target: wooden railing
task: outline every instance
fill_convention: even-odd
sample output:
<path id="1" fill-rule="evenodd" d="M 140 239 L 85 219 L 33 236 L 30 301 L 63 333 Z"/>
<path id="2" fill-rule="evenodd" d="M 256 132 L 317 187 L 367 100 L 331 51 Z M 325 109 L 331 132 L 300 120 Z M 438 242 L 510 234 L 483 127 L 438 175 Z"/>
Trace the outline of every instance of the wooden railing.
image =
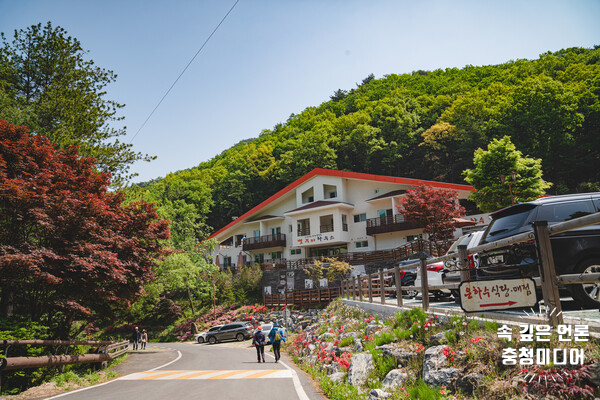
<path id="1" fill-rule="evenodd" d="M 367 235 L 372 235 L 382 233 L 394 232 L 413 229 L 423 228 L 423 224 L 413 222 L 409 222 L 404 219 L 403 215 L 399 214 L 391 216 L 379 217 L 367 219 L 366 230 Z"/>
<path id="2" fill-rule="evenodd" d="M 286 247 L 286 235 L 281 233 L 272 235 L 266 235 L 255 237 L 247 238 L 243 241 L 242 250 L 246 251 L 264 248 L 277 247 Z"/>
<path id="3" fill-rule="evenodd" d="M 535 240 L 540 256 L 541 276 L 533 278 L 537 287 L 541 286 L 545 305 L 548 311 L 552 310 L 547 316 L 549 324 L 555 327 L 563 322 L 562 311 L 558 289 L 558 283 L 563 285 L 600 282 L 600 273 L 570 274 L 556 276 L 550 241 L 550 236 L 586 226 L 600 224 L 600 212 L 549 226 L 545 220 L 534 223 L 534 230 L 526 232 L 468 249 L 466 245 L 458 246 L 458 267 L 469 265 L 468 255 L 492 250 L 519 243 Z M 382 304 L 386 304 L 386 293 L 391 292 L 395 294 L 397 306 L 402 306 L 402 291 L 413 290 L 421 292 L 422 296 L 422 308 L 427 311 L 429 307 L 429 290 L 458 289 L 459 283 L 436 285 L 428 285 L 427 278 L 427 265 L 450 260 L 457 257 L 455 253 L 428 259 L 422 258 L 412 263 L 386 270 L 381 270 L 377 273 L 342 280 L 342 297 L 351 298 L 361 301 L 367 295 L 369 302 L 373 302 L 373 297 L 379 295 Z M 421 286 L 401 286 L 400 270 L 412 269 L 419 266 L 421 277 Z M 469 277 L 468 268 L 461 268 L 461 282 L 467 281 Z M 378 287 L 382 281 L 384 287 Z M 391 284 L 393 277 L 394 285 Z"/>
<path id="4" fill-rule="evenodd" d="M 304 307 L 313 306 L 319 304 L 325 305 L 327 304 L 341 295 L 341 287 L 332 287 L 330 288 L 322 288 L 302 290 L 294 290 L 281 294 L 282 293 L 270 294 L 263 294 L 263 303 L 265 307 L 281 307 L 285 306 Z"/>

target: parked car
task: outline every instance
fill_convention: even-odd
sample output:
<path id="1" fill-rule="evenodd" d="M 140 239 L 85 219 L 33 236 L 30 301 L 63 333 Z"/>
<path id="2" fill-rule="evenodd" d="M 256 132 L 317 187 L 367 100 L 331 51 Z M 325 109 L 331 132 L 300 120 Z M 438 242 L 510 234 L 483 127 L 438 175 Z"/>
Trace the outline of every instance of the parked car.
<path id="1" fill-rule="evenodd" d="M 434 285 L 443 285 L 442 272 L 443 274 L 444 265 L 441 261 L 427 266 L 427 280 L 429 286 Z M 436 301 L 444 297 L 450 296 L 451 294 L 450 290 L 446 289 L 440 290 L 433 290 L 429 291 L 430 295 L 435 297 Z M 417 267 L 416 272 L 416 277 L 414 285 L 418 287 L 421 285 L 421 278 L 420 267 Z"/>
<path id="2" fill-rule="evenodd" d="M 401 281 L 401 286 L 415 286 L 415 282 L 417 275 L 417 266 L 409 269 L 403 270 L 400 271 Z M 417 297 L 418 291 L 410 289 L 412 290 L 403 290 L 402 292 L 403 296 L 408 296 L 406 297 L 412 298 Z M 404 261 L 400 262 L 399 266 L 402 266 L 410 264 L 415 263 L 416 259 L 409 259 Z"/>
<path id="3" fill-rule="evenodd" d="M 228 340 L 235 340 L 242 341 L 248 339 L 252 337 L 252 326 L 247 322 L 233 322 L 235 323 L 226 324 L 206 335 L 206 339 L 210 344 L 214 344 L 221 341 Z"/>
<path id="4" fill-rule="evenodd" d="M 492 221 L 482 237 L 481 244 L 487 243 L 532 230 L 531 222 L 545 220 L 551 225 L 600 211 L 600 193 L 584 193 L 580 194 L 547 197 L 509 207 L 495 212 L 491 214 Z M 600 273 L 600 225 L 593 225 L 551 236 L 550 240 L 557 275 L 576 273 Z M 478 280 L 502 279 L 539 276 L 539 272 L 535 240 L 524 243 L 520 243 L 480 254 L 479 266 L 476 270 Z M 588 284 L 567 285 L 572 297 L 583 307 L 600 308 L 600 282 Z"/>
<path id="5" fill-rule="evenodd" d="M 270 344 L 270 340 L 268 336 L 273 327 L 273 324 L 269 323 L 267 324 L 262 324 L 262 330 L 265 336 L 267 345 L 268 344 Z M 256 331 L 257 330 L 253 331 L 256 332 Z"/>
<path id="6" fill-rule="evenodd" d="M 458 245 L 466 245 L 468 249 L 478 246 L 485 231 L 481 230 L 464 235 L 455 241 L 449 249 L 446 254 L 454 254 L 458 255 Z M 461 272 L 457 266 L 458 256 L 452 259 L 444 262 L 444 269 L 442 275 L 442 280 L 444 284 L 451 283 L 459 283 L 461 280 Z M 476 269 L 479 264 L 479 254 L 469 254 L 468 256 L 469 280 L 476 280 Z M 460 303 L 460 295 L 458 289 L 451 289 L 450 291 L 454 297 L 457 303 Z"/>
<path id="7" fill-rule="evenodd" d="M 208 330 L 204 332 L 199 333 L 194 336 L 194 340 L 201 344 L 205 342 L 206 342 L 207 335 L 210 333 L 214 333 L 214 332 L 219 330 L 223 325 L 219 325 L 212 327 Z"/>

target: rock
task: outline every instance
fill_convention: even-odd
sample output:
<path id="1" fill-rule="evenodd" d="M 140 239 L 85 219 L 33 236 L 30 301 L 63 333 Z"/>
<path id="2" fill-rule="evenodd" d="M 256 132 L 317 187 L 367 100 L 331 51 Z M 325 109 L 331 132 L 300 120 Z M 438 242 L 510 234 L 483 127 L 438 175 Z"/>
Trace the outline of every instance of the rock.
<path id="1" fill-rule="evenodd" d="M 408 378 L 408 374 L 404 371 L 400 369 L 393 369 L 387 374 L 382 383 L 382 388 L 385 390 L 392 390 L 399 386 L 403 386 Z"/>
<path id="2" fill-rule="evenodd" d="M 589 369 L 590 376 L 589 381 L 594 385 L 597 387 L 600 386 L 600 362 L 596 362 L 596 363 L 591 365 Z"/>
<path id="3" fill-rule="evenodd" d="M 332 341 L 335 337 L 335 334 L 329 332 L 325 332 L 320 336 L 320 340 L 324 342 L 328 341 Z"/>
<path id="4" fill-rule="evenodd" d="M 382 351 L 382 355 L 394 358 L 399 366 L 408 366 L 409 362 L 413 360 L 415 354 L 408 352 L 403 351 L 405 350 L 388 345 L 384 345 L 376 348 Z"/>
<path id="5" fill-rule="evenodd" d="M 316 346 L 313 344 L 309 344 L 308 346 L 309 354 L 311 354 L 316 350 Z"/>
<path id="6" fill-rule="evenodd" d="M 381 399 L 385 399 L 389 398 L 390 394 L 380 389 L 373 389 L 369 392 L 368 399 L 369 400 Z"/>
<path id="7" fill-rule="evenodd" d="M 369 374 L 374 368 L 373 358 L 370 353 L 360 353 L 353 355 L 351 363 L 348 372 L 348 383 L 352 385 L 357 387 L 361 386 L 365 383 L 367 378 Z"/>
<path id="8" fill-rule="evenodd" d="M 430 341 L 431 345 L 440 345 L 448 342 L 448 341 L 445 335 L 445 332 L 441 332 L 430 337 Z"/>
<path id="9" fill-rule="evenodd" d="M 446 345 L 440 345 L 438 346 L 434 346 L 429 348 L 425 351 L 423 363 L 423 380 L 427 385 L 444 386 L 450 386 L 451 381 L 456 378 L 460 372 L 460 370 L 453 368 L 444 368 L 447 364 L 446 358 L 443 352 Z"/>
<path id="10" fill-rule="evenodd" d="M 374 332 L 378 331 L 381 327 L 381 325 L 379 324 L 368 324 L 365 329 L 365 333 L 367 336 L 371 336 Z"/>
<path id="11" fill-rule="evenodd" d="M 484 375 L 480 373 L 471 373 L 466 375 L 459 377 L 457 381 L 457 388 L 459 389 L 467 394 L 471 395 L 474 389 L 478 387 L 479 382 L 484 378 Z"/>
<path id="12" fill-rule="evenodd" d="M 332 382 L 338 383 L 342 383 L 346 376 L 346 373 L 342 372 L 335 372 L 330 375 L 329 378 Z"/>
<path id="13" fill-rule="evenodd" d="M 353 352 L 356 353 L 361 353 L 364 349 L 364 348 L 360 339 L 356 338 L 354 340 L 354 345 Z"/>
<path id="14" fill-rule="evenodd" d="M 340 341 L 347 338 L 351 337 L 356 339 L 357 337 L 358 339 L 358 333 L 354 332 L 345 332 L 340 335 Z"/>

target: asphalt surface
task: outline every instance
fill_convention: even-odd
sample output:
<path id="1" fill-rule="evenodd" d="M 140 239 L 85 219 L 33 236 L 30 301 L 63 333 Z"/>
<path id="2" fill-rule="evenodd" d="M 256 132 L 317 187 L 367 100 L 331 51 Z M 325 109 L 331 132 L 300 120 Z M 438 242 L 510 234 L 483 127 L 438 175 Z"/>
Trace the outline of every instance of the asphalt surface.
<path id="1" fill-rule="evenodd" d="M 256 352 L 250 345 L 250 341 L 221 343 L 214 345 L 191 343 L 151 343 L 147 350 L 131 352 L 127 360 L 115 368 L 122 376 L 110 382 L 58 395 L 49 399 L 82 400 L 128 399 L 139 398 L 144 400 L 199 399 L 236 400 L 240 399 L 259 398 L 263 400 L 277 399 L 304 400 L 324 400 L 304 373 L 295 368 L 287 356 L 282 354 L 282 360 L 276 364 L 270 350 L 270 346 L 266 346 L 266 363 L 257 363 Z"/>

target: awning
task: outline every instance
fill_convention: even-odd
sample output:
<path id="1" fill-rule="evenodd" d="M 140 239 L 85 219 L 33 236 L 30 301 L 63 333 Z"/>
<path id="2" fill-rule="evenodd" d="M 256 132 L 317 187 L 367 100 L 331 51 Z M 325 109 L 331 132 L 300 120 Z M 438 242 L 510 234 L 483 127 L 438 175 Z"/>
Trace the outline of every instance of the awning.
<path id="1" fill-rule="evenodd" d="M 455 228 L 459 228 L 467 226 L 472 226 L 477 224 L 477 223 L 471 220 L 466 219 L 462 218 L 453 218 L 453 226 L 454 224 Z"/>

